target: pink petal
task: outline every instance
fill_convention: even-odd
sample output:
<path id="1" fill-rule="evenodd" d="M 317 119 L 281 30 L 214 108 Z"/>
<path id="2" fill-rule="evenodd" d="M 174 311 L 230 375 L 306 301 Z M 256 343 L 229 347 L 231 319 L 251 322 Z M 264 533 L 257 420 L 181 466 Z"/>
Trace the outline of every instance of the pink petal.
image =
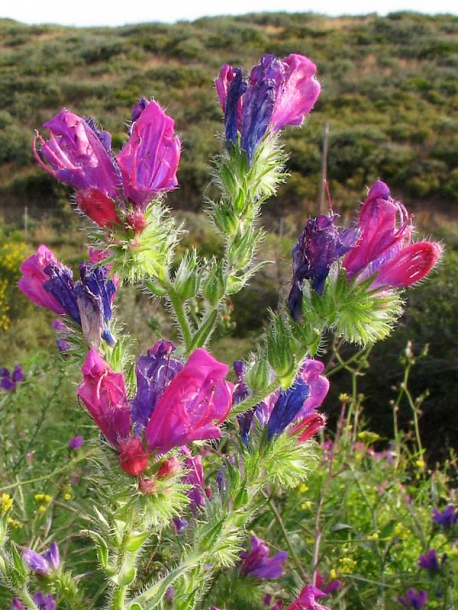
<path id="1" fill-rule="evenodd" d="M 442 251 L 442 247 L 437 243 L 424 241 L 411 244 L 402 250 L 393 258 L 381 267 L 374 281 L 371 285 L 371 288 L 377 288 L 387 286 L 397 288 L 402 288 L 407 287 L 423 279 L 431 270 L 440 258 Z"/>

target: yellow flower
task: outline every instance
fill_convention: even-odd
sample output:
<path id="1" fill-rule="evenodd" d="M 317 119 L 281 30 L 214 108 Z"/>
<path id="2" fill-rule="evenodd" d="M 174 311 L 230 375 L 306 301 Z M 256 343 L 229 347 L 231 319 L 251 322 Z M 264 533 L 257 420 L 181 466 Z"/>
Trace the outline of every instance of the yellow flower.
<path id="1" fill-rule="evenodd" d="M 351 574 L 356 566 L 356 562 L 352 559 L 348 557 L 344 557 L 338 560 L 341 566 L 341 570 L 342 574 Z"/>
<path id="2" fill-rule="evenodd" d="M 2 493 L 1 497 L 0 498 L 0 504 L 2 512 L 2 516 L 6 516 L 4 515 L 11 509 L 13 502 L 13 501 L 10 495 L 6 493 Z"/>
<path id="3" fill-rule="evenodd" d="M 304 483 L 300 485 L 299 489 L 300 493 L 304 494 L 308 491 L 309 487 Z"/>
<path id="4" fill-rule="evenodd" d="M 376 433 L 369 431 L 361 431 L 358 435 L 358 439 L 364 443 L 369 445 L 373 443 L 379 439 L 380 435 Z"/>
<path id="5" fill-rule="evenodd" d="M 401 539 L 405 539 L 409 537 L 410 533 L 410 531 L 401 523 L 397 523 L 394 529 L 393 533 L 394 537 Z"/>
<path id="6" fill-rule="evenodd" d="M 367 537 L 367 540 L 372 541 L 378 540 L 379 539 L 379 535 L 378 532 L 374 532 L 373 534 L 369 534 Z"/>

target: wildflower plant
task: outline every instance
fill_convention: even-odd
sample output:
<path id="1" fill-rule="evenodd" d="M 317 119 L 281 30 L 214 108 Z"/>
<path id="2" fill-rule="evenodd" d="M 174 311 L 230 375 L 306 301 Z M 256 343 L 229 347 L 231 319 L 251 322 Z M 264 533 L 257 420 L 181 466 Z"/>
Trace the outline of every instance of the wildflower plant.
<path id="1" fill-rule="evenodd" d="M 273 549 L 252 531 L 267 508 L 275 515 L 275 495 L 305 483 L 310 470 L 318 467 L 313 436 L 325 427 L 326 417 L 319 410 L 330 386 L 318 356 L 325 332 L 330 329 L 344 340 L 366 346 L 388 335 L 401 310 L 401 290 L 424 277 L 438 260 L 442 247 L 432 242 L 411 243 L 412 222 L 403 205 L 392 198 L 384 182 L 374 183 L 354 227 L 340 228 L 336 213 L 308 220 L 294 249 L 290 292 L 272 315 L 255 354 L 231 366 L 214 358 L 208 349 L 230 296 L 240 292 L 262 265 L 255 260 L 263 235 L 259 222 L 262 207 L 286 178 L 286 155 L 281 145 L 281 129 L 300 125 L 313 108 L 321 90 L 313 61 L 295 53 L 282 59 L 266 54 L 245 79 L 241 68 L 224 65 L 215 82 L 224 117 L 224 150 L 214 163 L 214 184 L 220 196 L 207 202 L 207 212 L 224 244 L 222 255 L 204 258 L 191 248 L 176 258 L 182 230 L 164 203 L 165 192 L 176 188 L 181 146 L 172 120 L 157 101 L 143 98 L 133 107 L 127 141 L 117 154 L 111 147 L 111 136 L 93 121 L 63 109 L 44 125 L 50 136 L 35 135 L 34 154 L 45 171 L 75 189 L 76 210 L 93 224 L 88 232 L 88 258 L 79 265 L 79 278 L 44 245 L 22 263 L 19 289 L 35 303 L 59 316 L 56 326 L 65 339 L 65 350 L 80 367 L 77 396 L 100 431 L 90 440 L 92 465 L 91 505 L 82 534 L 93 543 L 106 586 L 102 606 L 114 610 L 142 610 L 171 607 L 181 610 L 232 605 L 239 583 L 255 608 L 267 596 L 278 608 L 287 595 L 288 608 L 329 608 L 320 602 L 328 594 L 317 587 L 316 562 L 291 579 L 289 589 L 274 600 L 267 583 L 279 579 L 294 556 L 294 547 Z M 60 558 L 56 539 L 44 553 L 28 547 L 21 552 L 9 539 L 5 525 L 0 543 L 0 569 L 12 595 L 12 608 L 95 607 L 85 596 L 83 579 L 71 577 L 71 555 Z M 163 299 L 174 318 L 179 339 L 161 338 L 144 355 L 133 354 L 134 338 L 116 320 L 116 295 L 119 284 L 139 286 L 153 297 Z M 73 440 L 69 450 L 80 454 L 82 443 Z"/>

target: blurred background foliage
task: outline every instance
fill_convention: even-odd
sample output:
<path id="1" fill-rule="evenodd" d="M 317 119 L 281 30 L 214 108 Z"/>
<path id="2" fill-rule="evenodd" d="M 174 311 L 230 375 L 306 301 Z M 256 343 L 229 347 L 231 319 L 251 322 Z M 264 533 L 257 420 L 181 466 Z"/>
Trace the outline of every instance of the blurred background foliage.
<path id="1" fill-rule="evenodd" d="M 73 28 L 51 25 L 29 26 L 0 18 L 0 210 L 3 220 L 0 236 L 0 366 L 10 366 L 54 352 L 55 338 L 48 313 L 29 306 L 16 288 L 19 261 L 44 242 L 67 264 L 75 269 L 86 253 L 80 218 L 72 211 L 70 190 L 47 175 L 34 161 L 31 144 L 34 132 L 64 106 L 78 114 L 94 117 L 100 126 L 112 133 L 114 150 L 123 145 L 131 108 L 141 95 L 156 98 L 174 119 L 184 147 L 178 174 L 180 188 L 168 195 L 167 202 L 187 227 L 184 245 L 195 245 L 205 256 L 217 253 L 220 247 L 201 208 L 211 175 L 211 158 L 221 150 L 222 117 L 213 82 L 222 64 L 242 65 L 247 72 L 263 53 L 308 55 L 317 65 L 322 94 L 303 129 L 290 128 L 283 135 L 290 177 L 280 189 L 277 198 L 264 206 L 263 224 L 269 229 L 259 257 L 272 261 L 230 305 L 214 353 L 228 363 L 249 353 L 263 329 L 269 307 L 275 307 L 280 295 L 288 291 L 290 276 L 290 251 L 308 215 L 320 210 L 321 161 L 325 126 L 329 129 L 327 176 L 333 210 L 341 215 L 342 223 L 352 221 L 370 183 L 379 178 L 389 183 L 394 197 L 403 200 L 416 217 L 419 235 L 442 240 L 447 249 L 441 266 L 428 281 L 406 293 L 408 305 L 393 336 L 373 348 L 359 383 L 364 414 L 371 427 L 388 439 L 392 429 L 392 404 L 402 381 L 401 357 L 409 340 L 415 354 L 426 352 L 416 365 L 410 383 L 413 395 L 421 398 L 421 430 L 431 460 L 442 460 L 458 442 L 458 353 L 458 319 L 456 313 L 458 290 L 458 79 L 458 17 L 447 15 L 428 16 L 411 13 L 332 18 L 310 14 L 265 13 L 233 17 L 206 18 L 172 25 L 152 23 L 112 28 Z M 121 290 L 117 298 L 118 313 L 138 338 L 137 352 L 150 346 L 164 328 L 174 335 L 165 310 L 144 295 Z M 333 376 L 334 386 L 325 406 L 332 419 L 338 408 L 338 393 L 345 391 L 352 378 L 344 369 Z M 322 358 L 334 363 L 333 338 L 322 349 Z M 409 408 L 398 419 L 408 429 Z M 347 347 L 344 356 L 350 358 L 355 348 Z"/>

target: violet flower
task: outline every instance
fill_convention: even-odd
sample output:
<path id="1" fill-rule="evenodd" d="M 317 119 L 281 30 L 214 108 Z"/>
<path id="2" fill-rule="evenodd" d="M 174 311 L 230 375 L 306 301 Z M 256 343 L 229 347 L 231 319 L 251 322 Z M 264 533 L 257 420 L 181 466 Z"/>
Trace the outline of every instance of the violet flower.
<path id="1" fill-rule="evenodd" d="M 329 608 L 318 603 L 315 599 L 325 597 L 325 593 L 316 587 L 312 585 L 306 585 L 302 590 L 300 594 L 298 599 L 285 610 L 330 610 Z"/>
<path id="2" fill-rule="evenodd" d="M 302 443 L 325 426 L 325 417 L 316 413 L 316 409 L 321 405 L 329 389 L 329 381 L 321 374 L 325 368 L 322 362 L 312 359 L 306 359 L 299 372 L 293 384 L 286 390 L 281 389 L 272 393 L 252 409 L 242 414 L 238 417 L 242 439 L 247 445 L 249 441 L 249 434 L 255 418 L 262 428 L 267 427 L 267 438 L 269 439 L 281 433 L 291 424 L 290 433 L 295 434 L 300 433 L 298 439 Z M 238 365 L 239 370 L 238 381 L 233 394 L 245 398 L 245 390 L 240 394 L 240 386 L 246 387 L 243 368 Z"/>
<path id="3" fill-rule="evenodd" d="M 323 293 L 325 282 L 330 270 L 331 265 L 354 247 L 359 237 L 359 231 L 355 229 L 348 229 L 341 231 L 334 224 L 338 214 L 327 215 L 320 215 L 314 219 L 308 220 L 292 252 L 292 270 L 293 274 L 291 288 L 288 300 L 288 305 L 293 319 L 297 321 L 302 317 L 302 285 L 305 280 L 310 280 L 312 288 L 319 294 Z"/>
<path id="4" fill-rule="evenodd" d="M 10 392 L 16 389 L 18 383 L 22 382 L 24 378 L 24 374 L 21 365 L 16 365 L 12 372 L 6 367 L 0 368 L 0 388 L 5 391 Z"/>
<path id="5" fill-rule="evenodd" d="M 444 527 L 451 528 L 457 523 L 458 519 L 458 509 L 455 509 L 454 504 L 449 504 L 446 508 L 441 511 L 434 507 L 433 511 L 432 521 Z"/>
<path id="6" fill-rule="evenodd" d="M 150 359 L 149 363 L 143 359 L 137 367 L 138 382 L 137 395 L 130 400 L 127 396 L 123 374 L 114 372 L 95 350 L 90 350 L 82 369 L 84 379 L 78 389 L 78 394 L 106 439 L 119 454 L 119 461 L 123 470 L 133 476 L 138 476 L 147 466 L 149 455 L 154 452 L 162 455 L 174 447 L 186 445 L 193 441 L 220 438 L 219 424 L 225 419 L 231 406 L 232 385 L 224 380 L 228 367 L 216 360 L 203 349 L 196 349 L 184 365 L 171 355 L 175 348 L 171 343 L 162 341 L 152 348 L 144 358 Z"/>
<path id="7" fill-rule="evenodd" d="M 34 154 L 39 164 L 49 173 L 57 179 L 76 189 L 76 200 L 79 209 L 101 227 L 108 227 L 121 224 L 119 212 L 131 209 L 141 215 L 149 202 L 153 201 L 160 193 L 174 188 L 177 184 L 176 173 L 180 156 L 180 140 L 173 134 L 174 122 L 162 109 L 158 103 L 144 98 L 134 106 L 129 139 L 115 159 L 111 149 L 111 137 L 109 133 L 98 129 L 94 121 L 74 114 L 64 108 L 43 126 L 50 131 L 49 141 L 37 134 L 34 143 Z M 136 227 L 142 226 L 136 219 Z"/>
<path id="8" fill-rule="evenodd" d="M 418 562 L 418 567 L 426 570 L 429 572 L 435 572 L 439 570 L 444 564 L 448 556 L 444 553 L 441 559 L 440 564 L 439 562 L 436 550 L 434 549 L 429 549 L 426 554 L 420 554 Z"/>
<path id="9" fill-rule="evenodd" d="M 251 547 L 249 551 L 242 552 L 240 556 L 242 560 L 240 568 L 242 575 L 249 575 L 259 580 L 266 579 L 275 579 L 281 577 L 284 570 L 283 565 L 287 558 L 287 552 L 281 551 L 269 558 L 270 550 L 264 541 L 256 536 L 252 536 L 251 541 Z"/>
<path id="10" fill-rule="evenodd" d="M 68 443 L 69 448 L 75 451 L 76 451 L 81 448 L 84 443 L 84 439 L 81 435 L 77 435 L 77 436 L 71 438 Z"/>
<path id="11" fill-rule="evenodd" d="M 411 608 L 414 610 L 421 610 L 426 604 L 428 600 L 427 592 L 423 590 L 417 591 L 413 588 L 407 590 L 404 597 L 399 597 L 398 600 L 404 607 Z"/>
<path id="12" fill-rule="evenodd" d="M 320 83 L 315 79 L 316 67 L 306 56 L 291 54 L 282 60 L 272 55 L 261 56 L 260 63 L 253 67 L 246 82 L 242 77 L 242 70 L 226 64 L 221 69 L 219 77 L 215 81 L 217 93 L 225 116 L 227 146 L 236 143 L 238 132 L 241 136 L 241 147 L 246 153 L 251 166 L 255 151 L 260 142 L 268 132 L 274 133 L 290 125 L 300 125 L 305 117 L 312 109 L 320 93 Z"/>
<path id="13" fill-rule="evenodd" d="M 107 322 L 112 318 L 112 304 L 116 289 L 114 281 L 108 278 L 108 269 L 103 266 L 96 266 L 86 263 L 80 264 L 80 279 L 74 282 L 72 270 L 60 263 L 46 246 L 41 245 L 38 249 L 36 254 L 25 260 L 20 267 L 23 276 L 18 283 L 19 289 L 35 304 L 50 309 L 56 313 L 69 316 L 78 324 L 82 326 L 83 333 L 90 347 L 98 347 L 102 337 L 109 345 L 114 345 L 115 340 L 108 328 Z"/>
<path id="14" fill-rule="evenodd" d="M 56 543 L 52 542 L 48 551 L 42 554 L 37 553 L 37 552 L 27 547 L 23 551 L 23 559 L 26 565 L 34 572 L 36 576 L 47 576 L 52 571 L 57 571 L 60 565 L 60 559 L 58 547 Z"/>
<path id="15" fill-rule="evenodd" d="M 46 595 L 42 592 L 38 592 L 34 594 L 33 599 L 36 605 L 38 606 L 39 610 L 55 610 L 57 607 L 57 602 L 51 594 Z"/>
<path id="16" fill-rule="evenodd" d="M 183 465 L 187 471 L 182 479 L 183 483 L 187 484 L 191 486 L 187 493 L 190 503 L 191 512 L 196 516 L 199 510 L 205 507 L 207 496 L 209 489 L 205 487 L 204 471 L 203 470 L 202 459 L 200 455 L 193 456 L 187 446 L 182 447 L 182 451 L 186 456 Z"/>
<path id="17" fill-rule="evenodd" d="M 442 249 L 438 243 L 425 241 L 412 243 L 411 237 L 414 226 L 403 204 L 391 198 L 389 188 L 384 182 L 377 181 L 372 186 L 359 214 L 358 224 L 360 239 L 354 248 L 345 255 L 343 266 L 346 270 L 348 279 L 360 282 L 372 277 L 371 289 L 386 288 L 405 288 L 424 278 L 434 266 L 440 257 Z"/>

